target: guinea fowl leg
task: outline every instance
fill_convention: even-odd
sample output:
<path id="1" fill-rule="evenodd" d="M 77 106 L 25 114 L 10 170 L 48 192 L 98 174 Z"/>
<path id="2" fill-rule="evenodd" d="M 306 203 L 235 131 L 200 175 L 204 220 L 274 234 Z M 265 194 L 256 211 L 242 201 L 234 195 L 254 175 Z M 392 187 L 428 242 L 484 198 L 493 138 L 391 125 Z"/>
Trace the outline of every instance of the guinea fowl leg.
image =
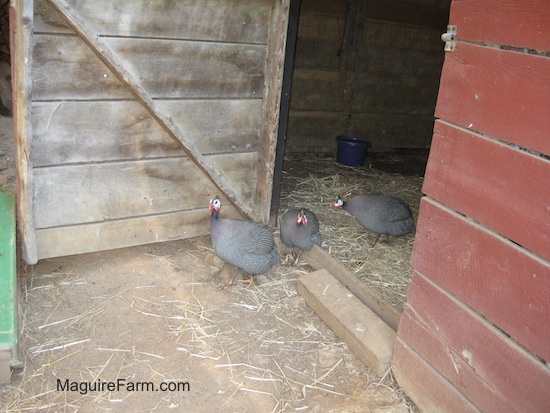
<path id="1" fill-rule="evenodd" d="M 223 290 L 229 289 L 233 284 L 234 286 L 234 280 L 237 274 L 238 270 L 238 268 L 230 265 L 230 264 L 225 263 L 221 270 L 220 269 L 219 275 L 222 279 L 223 285 Z M 227 277 L 230 272 L 231 276 Z M 228 280 L 227 282 L 223 282 L 227 279 Z"/>
<path id="2" fill-rule="evenodd" d="M 285 263 L 288 262 L 289 258 L 293 262 L 295 254 L 294 247 L 287 247 L 287 254 L 285 258 Z"/>
<path id="3" fill-rule="evenodd" d="M 382 234 L 378 234 L 377 236 L 371 244 L 371 247 L 374 247 L 376 244 L 381 235 Z"/>
<path id="4" fill-rule="evenodd" d="M 237 273 L 237 268 L 235 268 L 234 272 L 228 283 L 226 288 L 228 288 L 232 285 L 234 284 L 234 280 Z"/>
<path id="5" fill-rule="evenodd" d="M 295 260 L 294 265 L 298 265 L 299 259 L 300 259 L 302 254 L 303 254 L 303 251 L 300 251 Z"/>

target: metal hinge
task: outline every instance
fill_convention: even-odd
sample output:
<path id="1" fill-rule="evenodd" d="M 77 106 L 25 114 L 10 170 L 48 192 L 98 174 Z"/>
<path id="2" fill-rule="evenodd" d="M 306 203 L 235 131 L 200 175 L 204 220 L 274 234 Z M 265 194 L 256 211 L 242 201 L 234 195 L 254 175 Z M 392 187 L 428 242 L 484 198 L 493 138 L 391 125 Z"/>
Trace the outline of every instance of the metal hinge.
<path id="1" fill-rule="evenodd" d="M 444 40 L 445 44 L 444 50 L 447 51 L 452 51 L 455 49 L 456 43 L 457 26 L 455 25 L 448 25 L 447 28 L 447 32 L 442 34 L 441 38 L 443 42 Z"/>

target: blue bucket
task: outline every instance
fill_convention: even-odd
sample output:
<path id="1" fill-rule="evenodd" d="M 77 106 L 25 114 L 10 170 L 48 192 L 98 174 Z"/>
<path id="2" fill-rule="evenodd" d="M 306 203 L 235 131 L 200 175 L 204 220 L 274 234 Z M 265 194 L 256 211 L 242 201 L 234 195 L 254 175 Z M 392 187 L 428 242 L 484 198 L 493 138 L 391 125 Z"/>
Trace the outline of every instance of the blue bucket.
<path id="1" fill-rule="evenodd" d="M 356 137 L 346 136 L 338 136 L 337 139 L 338 143 L 337 158 L 337 162 L 348 166 L 359 166 L 363 165 L 370 143 L 367 141 Z"/>

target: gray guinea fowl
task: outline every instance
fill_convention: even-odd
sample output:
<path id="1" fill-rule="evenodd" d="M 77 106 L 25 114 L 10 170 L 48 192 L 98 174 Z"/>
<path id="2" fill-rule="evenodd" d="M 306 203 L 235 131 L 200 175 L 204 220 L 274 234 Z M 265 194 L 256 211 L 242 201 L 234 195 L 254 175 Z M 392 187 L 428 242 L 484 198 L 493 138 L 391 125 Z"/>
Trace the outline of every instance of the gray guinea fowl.
<path id="1" fill-rule="evenodd" d="M 298 209 L 292 209 L 286 212 L 280 220 L 280 237 L 282 242 L 290 249 L 296 247 L 302 251 L 307 251 L 311 249 L 314 244 L 321 245 L 321 236 L 319 232 L 319 222 L 316 216 L 312 211 L 302 208 Z"/>
<path id="2" fill-rule="evenodd" d="M 406 202 L 399 198 L 392 196 L 376 193 L 366 195 L 361 195 L 344 202 L 339 196 L 331 204 L 332 206 L 344 209 L 356 218 L 363 226 L 377 235 L 371 246 L 374 246 L 382 234 L 388 236 L 399 237 L 415 231 L 415 224 L 410 207 Z"/>
<path id="3" fill-rule="evenodd" d="M 271 267 L 280 265 L 279 253 L 272 233 L 266 226 L 250 221 L 218 218 L 221 207 L 220 198 L 216 197 L 210 201 L 209 208 L 211 215 L 211 237 L 214 250 L 217 256 L 228 263 L 243 270 L 251 276 L 250 281 L 251 285 L 254 276 L 268 271 Z M 234 273 L 227 286 L 230 286 L 235 276 Z"/>

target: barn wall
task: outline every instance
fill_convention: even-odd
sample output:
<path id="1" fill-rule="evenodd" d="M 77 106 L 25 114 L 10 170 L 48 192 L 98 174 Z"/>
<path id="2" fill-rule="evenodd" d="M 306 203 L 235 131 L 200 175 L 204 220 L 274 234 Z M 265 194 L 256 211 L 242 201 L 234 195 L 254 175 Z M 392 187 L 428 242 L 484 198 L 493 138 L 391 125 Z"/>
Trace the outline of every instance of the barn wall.
<path id="1" fill-rule="evenodd" d="M 28 165 L 21 165 L 20 174 L 27 188 L 32 188 L 32 200 L 20 209 L 31 223 L 23 238 L 30 252 L 25 254 L 28 262 L 44 258 L 195 236 L 209 233 L 208 199 L 220 194 L 225 217 L 247 217 L 265 222 L 269 216 L 270 199 L 278 116 L 278 107 L 289 1 L 263 0 L 198 2 L 190 0 L 173 2 L 125 1 L 24 1 L 30 18 L 18 20 L 29 27 L 29 56 L 19 60 L 32 62 L 26 73 L 31 77 L 28 128 L 22 124 L 18 135 L 22 152 L 30 154 Z M 37 241 L 33 259 L 32 238 Z"/>
<path id="2" fill-rule="evenodd" d="M 443 44 L 439 38 L 446 29 L 449 1 L 419 0 L 415 2 L 351 1 L 318 1 L 302 0 L 291 99 L 291 108 L 286 148 L 287 152 L 308 152 L 312 150 L 320 152 L 333 152 L 336 146 L 335 136 L 345 134 L 365 137 L 371 142 L 373 150 L 386 150 L 396 148 L 421 148 L 429 146 L 433 124 L 433 117 L 443 56 Z"/>
<path id="3" fill-rule="evenodd" d="M 550 406 L 550 226 L 550 146 L 550 4 L 541 0 L 521 1 L 459 0 L 452 3 L 450 23 L 457 26 L 456 50 L 446 53 L 437 105 L 433 139 L 425 177 L 412 262 L 414 271 L 394 350 L 394 371 L 400 384 L 424 412 L 543 412 Z"/>

